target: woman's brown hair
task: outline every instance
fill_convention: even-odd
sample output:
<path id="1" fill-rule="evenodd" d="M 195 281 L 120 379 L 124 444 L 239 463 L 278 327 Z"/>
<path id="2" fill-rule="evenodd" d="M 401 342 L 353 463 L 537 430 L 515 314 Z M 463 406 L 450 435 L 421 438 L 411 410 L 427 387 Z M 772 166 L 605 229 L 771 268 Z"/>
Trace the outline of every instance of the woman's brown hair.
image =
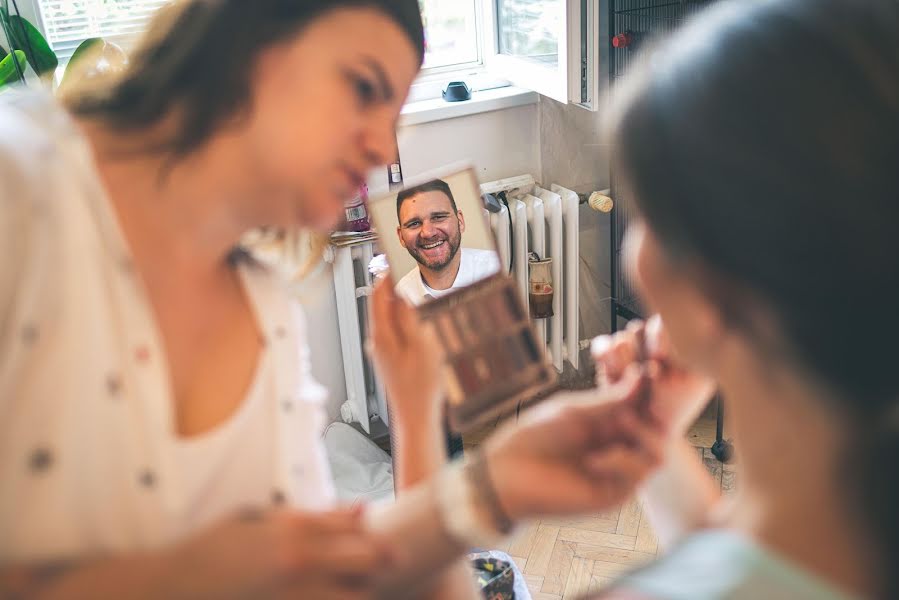
<path id="1" fill-rule="evenodd" d="M 297 34 L 312 21 L 330 11 L 350 7 L 374 8 L 393 19 L 409 37 L 422 61 L 424 50 L 424 35 L 418 0 L 177 0 L 162 9 L 133 53 L 127 70 L 113 82 L 70 94 L 67 103 L 71 111 L 81 117 L 96 119 L 121 132 L 145 130 L 176 114 L 179 122 L 177 133 L 152 150 L 183 156 L 202 146 L 220 127 L 241 116 L 249 101 L 255 62 L 264 50 Z"/>
<path id="2" fill-rule="evenodd" d="M 896 376 L 896 341 L 899 337 L 899 4 L 894 0 L 767 0 L 747 2 L 723 1 L 656 51 L 637 80 L 629 82 L 613 128 L 617 158 L 646 222 L 671 256 L 697 263 L 741 289 L 748 289 L 774 315 L 782 333 L 784 358 L 832 390 L 837 402 L 829 407 L 842 415 L 851 439 L 845 451 L 846 490 L 882 559 L 883 598 L 899 598 L 899 477 L 899 380 Z M 727 316 L 753 338 L 751 305 L 721 302 Z"/>

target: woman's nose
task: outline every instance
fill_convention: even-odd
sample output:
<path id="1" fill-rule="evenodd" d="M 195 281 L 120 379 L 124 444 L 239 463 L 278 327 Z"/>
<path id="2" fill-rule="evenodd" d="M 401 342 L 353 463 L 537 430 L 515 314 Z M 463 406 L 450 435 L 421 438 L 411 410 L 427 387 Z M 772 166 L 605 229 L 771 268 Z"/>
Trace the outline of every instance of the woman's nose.
<path id="1" fill-rule="evenodd" d="M 378 166 L 387 164 L 393 160 L 397 154 L 396 129 L 395 121 L 379 115 L 372 116 L 364 132 L 362 146 L 370 166 Z"/>

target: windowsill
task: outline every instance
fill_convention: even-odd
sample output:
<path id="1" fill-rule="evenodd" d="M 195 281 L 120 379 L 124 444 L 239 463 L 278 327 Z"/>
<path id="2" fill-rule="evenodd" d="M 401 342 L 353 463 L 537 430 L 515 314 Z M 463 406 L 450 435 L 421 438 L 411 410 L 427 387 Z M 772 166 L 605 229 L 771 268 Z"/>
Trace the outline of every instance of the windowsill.
<path id="1" fill-rule="evenodd" d="M 473 92 L 470 100 L 458 102 L 447 102 L 440 98 L 409 103 L 403 107 L 399 122 L 400 126 L 416 125 L 431 122 L 537 103 L 538 96 L 536 92 L 512 86 Z"/>

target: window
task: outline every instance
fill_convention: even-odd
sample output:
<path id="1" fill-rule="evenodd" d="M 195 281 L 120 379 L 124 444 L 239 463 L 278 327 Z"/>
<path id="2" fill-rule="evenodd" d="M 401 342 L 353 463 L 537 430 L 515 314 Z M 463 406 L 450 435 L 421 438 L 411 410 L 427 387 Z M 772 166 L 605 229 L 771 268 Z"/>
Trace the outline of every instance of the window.
<path id="1" fill-rule="evenodd" d="M 426 49 L 423 69 L 441 69 L 476 64 L 481 60 L 479 38 L 477 8 L 477 0 L 419 0 L 425 29 L 425 39 Z"/>
<path id="2" fill-rule="evenodd" d="M 48 41 L 61 60 L 67 60 L 83 40 L 92 37 L 100 37 L 117 43 L 126 48 L 146 27 L 156 10 L 166 4 L 170 0 L 36 0 L 39 16 Z"/>
<path id="3" fill-rule="evenodd" d="M 507 78 L 514 84 L 534 91 L 564 103 L 570 102 L 591 110 L 597 110 L 599 95 L 599 68 L 600 0 L 484 0 L 485 30 L 491 36 L 485 44 L 484 61 L 489 71 Z"/>
<path id="4" fill-rule="evenodd" d="M 559 55 L 559 36 L 562 15 L 557 2 L 553 0 L 497 0 L 497 19 L 498 49 L 501 54 L 517 57 L 544 65 L 555 67 L 558 63 Z"/>

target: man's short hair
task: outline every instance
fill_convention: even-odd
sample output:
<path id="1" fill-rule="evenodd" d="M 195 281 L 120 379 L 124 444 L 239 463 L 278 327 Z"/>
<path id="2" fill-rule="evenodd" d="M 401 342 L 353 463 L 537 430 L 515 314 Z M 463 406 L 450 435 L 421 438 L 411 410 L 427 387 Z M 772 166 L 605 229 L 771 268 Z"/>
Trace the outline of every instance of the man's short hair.
<path id="1" fill-rule="evenodd" d="M 450 201 L 454 213 L 458 212 L 454 197 L 449 185 L 444 181 L 440 179 L 435 179 L 419 185 L 405 189 L 398 194 L 397 199 L 397 217 L 400 222 L 400 212 L 403 202 L 408 199 L 419 194 L 434 191 L 439 191 L 446 195 Z"/>

